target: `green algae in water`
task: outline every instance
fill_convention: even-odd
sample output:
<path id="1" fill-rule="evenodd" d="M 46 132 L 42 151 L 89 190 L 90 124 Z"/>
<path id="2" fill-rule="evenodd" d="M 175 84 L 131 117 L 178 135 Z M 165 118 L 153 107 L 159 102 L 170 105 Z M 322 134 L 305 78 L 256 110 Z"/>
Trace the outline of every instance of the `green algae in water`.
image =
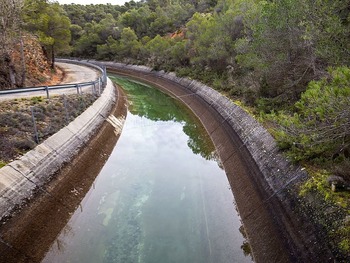
<path id="1" fill-rule="evenodd" d="M 200 122 L 187 107 L 184 106 L 181 102 L 158 90 L 145 84 L 121 77 L 113 76 L 113 75 L 109 77 L 116 83 L 122 87 L 126 92 L 131 105 L 129 109 L 131 113 L 155 121 L 173 121 L 185 124 L 183 125 L 183 132 L 189 136 L 187 144 L 195 154 L 199 154 L 207 160 L 217 159 L 214 150 L 214 146 L 211 142 L 211 140 Z"/>
<path id="2" fill-rule="evenodd" d="M 241 247 L 245 239 L 239 231 L 241 224 L 234 207 L 232 194 L 225 174 L 213 158 L 206 158 L 214 152 L 214 147 L 200 124 L 188 109 L 175 100 L 150 87 L 122 79 L 124 87 L 131 103 L 122 134 L 115 148 L 95 182 L 95 187 L 89 192 L 82 205 L 82 211 L 77 210 L 68 224 L 70 231 L 63 231 L 56 242 L 61 244 L 59 248 L 53 247 L 43 262 L 85 262 L 97 263 L 104 262 L 166 263 L 179 262 L 204 263 L 251 262 L 250 257 L 245 257 Z"/>

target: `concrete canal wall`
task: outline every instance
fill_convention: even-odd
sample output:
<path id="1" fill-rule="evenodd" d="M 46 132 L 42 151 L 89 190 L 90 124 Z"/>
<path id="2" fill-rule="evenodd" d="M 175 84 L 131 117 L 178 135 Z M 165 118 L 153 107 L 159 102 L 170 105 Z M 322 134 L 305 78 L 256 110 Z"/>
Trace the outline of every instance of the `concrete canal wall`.
<path id="1" fill-rule="evenodd" d="M 39 190 L 63 165 L 71 160 L 88 141 L 91 137 L 107 118 L 115 100 L 115 89 L 112 82 L 108 78 L 106 87 L 100 97 L 84 112 L 68 125 L 29 152 L 19 159 L 12 162 L 0 169 L 0 220 L 6 219 L 16 209 L 25 204 L 27 200 L 31 199 L 35 192 Z"/>
<path id="2" fill-rule="evenodd" d="M 108 62 L 103 63 L 109 71 L 149 83 L 168 93 L 182 101 L 195 113 L 202 122 L 212 139 L 218 152 L 231 186 L 253 253 L 256 262 L 326 262 L 333 258 L 327 244 L 322 237 L 322 233 L 311 224 L 308 215 L 298 212 L 298 185 L 306 179 L 307 175 L 303 169 L 288 162 L 284 156 L 280 153 L 272 136 L 253 118 L 246 112 L 227 98 L 211 88 L 196 81 L 178 77 L 174 74 L 154 71 L 147 67 Z"/>

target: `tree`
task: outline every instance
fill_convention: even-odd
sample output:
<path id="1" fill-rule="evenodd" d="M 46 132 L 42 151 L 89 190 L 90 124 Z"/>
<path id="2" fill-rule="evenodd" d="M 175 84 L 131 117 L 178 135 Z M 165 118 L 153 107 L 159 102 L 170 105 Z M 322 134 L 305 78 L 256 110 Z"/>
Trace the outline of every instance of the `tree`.
<path id="1" fill-rule="evenodd" d="M 304 0 L 280 0 L 271 2 L 260 2 L 261 14 L 259 20 L 252 24 L 252 49 L 260 61 L 255 68 L 256 76 L 262 80 L 261 85 L 261 95 L 267 97 L 275 97 L 279 96 L 282 98 L 296 100 L 309 81 L 320 75 L 313 52 L 313 43 L 303 39 L 303 34 L 305 29 L 302 23 L 304 16 Z"/>
<path id="2" fill-rule="evenodd" d="M 126 28 L 128 27 L 134 30 L 134 31 L 138 37 L 139 38 L 141 38 L 149 33 L 149 29 L 151 22 L 153 22 L 155 18 L 155 13 L 154 13 L 150 10 L 148 6 L 143 6 L 143 7 L 136 9 L 129 10 L 129 11 L 123 14 L 119 17 L 118 24 L 119 24 L 121 28 Z"/>
<path id="3" fill-rule="evenodd" d="M 117 40 L 120 36 L 120 31 L 116 25 L 116 21 L 111 14 L 107 14 L 105 18 L 98 23 L 94 21 L 87 23 L 81 33 L 81 37 L 77 40 L 73 50 L 73 55 L 77 56 L 105 58 L 110 58 L 109 55 L 106 57 L 104 57 L 104 53 L 110 53 L 109 47 L 113 40 Z M 102 47 L 105 43 L 107 47 Z"/>
<path id="4" fill-rule="evenodd" d="M 83 33 L 83 28 L 80 26 L 76 24 L 72 24 L 70 27 L 71 37 L 71 43 L 69 43 L 73 46 L 75 45 L 78 39 L 82 36 L 84 32 Z"/>
<path id="5" fill-rule="evenodd" d="M 233 63 L 235 55 L 233 41 L 237 39 L 240 35 L 240 33 L 243 29 L 242 23 L 237 18 L 232 17 L 231 13 L 227 13 L 227 15 L 220 15 L 202 14 L 196 13 L 187 24 L 188 31 L 187 35 L 190 41 L 191 49 L 191 62 L 204 67 L 208 67 L 213 70 L 219 72 L 224 72 L 227 66 Z"/>
<path id="6" fill-rule="evenodd" d="M 25 25 L 28 30 L 37 34 L 41 43 L 45 48 L 51 60 L 51 67 L 54 68 L 55 58 L 56 53 L 59 52 L 63 53 L 69 51 L 69 43 L 71 39 L 70 25 L 71 25 L 69 18 L 65 16 L 64 11 L 58 3 L 51 3 L 46 0 L 25 0 L 24 17 Z"/>
<path id="7" fill-rule="evenodd" d="M 20 15 L 23 4 L 23 0 L 2 0 L 0 3 L 0 64 L 2 69 L 0 71 L 0 82 L 9 87 L 13 87 L 17 85 L 15 68 L 12 60 L 11 53 L 17 43 L 20 42 L 21 48 L 21 55 L 22 65 L 24 65 L 23 49 L 23 45 L 21 35 L 21 20 Z M 22 67 L 23 74 L 19 85 L 23 85 L 25 78 L 25 68 Z"/>
<path id="8" fill-rule="evenodd" d="M 260 84 L 259 96 L 272 99 L 271 101 L 282 103 L 298 100 L 310 80 L 318 79 L 325 75 L 327 66 L 349 65 L 350 61 L 349 45 L 350 41 L 349 26 L 349 1 L 313 0 L 277 0 L 273 1 L 250 1 L 250 7 L 247 12 L 243 14 L 246 32 L 246 37 L 236 44 L 238 54 L 237 59 L 242 67 L 250 70 L 250 75 L 254 75 L 254 80 Z"/>
<path id="9" fill-rule="evenodd" d="M 120 47 L 119 46 L 119 42 L 115 39 L 113 37 L 109 36 L 105 44 L 97 45 L 97 56 L 96 54 L 97 59 L 114 60 L 118 55 Z"/>
<path id="10" fill-rule="evenodd" d="M 148 42 L 146 44 L 145 49 L 147 53 L 148 57 L 148 62 L 152 67 L 157 68 L 161 66 L 166 64 L 168 60 L 170 53 L 169 55 L 169 50 L 171 46 L 170 41 L 169 39 L 161 37 L 162 36 L 158 35 L 157 36 Z"/>
<path id="11" fill-rule="evenodd" d="M 188 55 L 187 44 L 187 40 L 181 39 L 177 40 L 176 38 L 170 50 L 170 54 L 171 58 L 170 61 L 170 65 L 172 68 L 173 71 L 176 67 L 188 66 L 189 65 L 189 61 L 190 59 Z"/>
<path id="12" fill-rule="evenodd" d="M 289 155 L 296 161 L 307 159 L 331 159 L 341 155 L 350 158 L 350 110 L 349 106 L 350 100 L 350 68 L 346 67 L 330 68 L 329 71 L 330 77 L 317 81 L 310 82 L 306 91 L 301 95 L 301 99 L 295 103 L 296 113 L 292 116 L 282 113 L 278 114 L 277 120 L 280 125 L 281 131 L 276 134 L 279 144 L 284 148 L 289 149 Z"/>
<path id="13" fill-rule="evenodd" d="M 117 23 L 116 21 L 111 14 L 107 14 L 99 23 L 95 23 L 94 26 L 93 31 L 98 34 L 98 35 L 102 42 L 104 42 L 109 38 L 107 37 L 111 36 L 115 39 L 117 39 L 118 35 Z"/>
<path id="14" fill-rule="evenodd" d="M 307 0 L 304 6 L 304 15 L 306 18 L 304 22 L 305 28 L 304 38 L 308 41 L 315 43 L 315 56 L 321 59 L 329 65 L 334 66 L 342 64 L 343 65 L 350 65 L 350 0 L 339 1 L 341 0 Z"/>
<path id="15" fill-rule="evenodd" d="M 133 58 L 137 58 L 138 53 L 140 49 L 140 44 L 137 37 L 136 33 L 130 28 L 124 28 L 121 34 L 120 45 L 120 57 L 125 58 L 129 57 Z"/>
<path id="16" fill-rule="evenodd" d="M 164 7 L 159 7 L 161 6 L 156 7 L 154 14 L 155 14 L 155 20 L 150 24 L 149 33 L 150 36 L 154 36 L 158 34 L 163 35 L 167 33 L 171 33 L 177 30 L 182 27 L 185 23 L 193 14 L 193 10 L 190 4 L 187 3 L 182 5 L 178 4 L 171 4 Z"/>
<path id="17" fill-rule="evenodd" d="M 82 36 L 77 40 L 72 52 L 73 56 L 82 57 L 92 57 L 92 58 L 96 55 L 97 51 L 97 46 L 103 44 L 103 42 L 98 35 L 98 33 L 94 31 L 94 30 L 96 23 L 92 22 L 93 23 L 88 23 L 85 27 Z"/>

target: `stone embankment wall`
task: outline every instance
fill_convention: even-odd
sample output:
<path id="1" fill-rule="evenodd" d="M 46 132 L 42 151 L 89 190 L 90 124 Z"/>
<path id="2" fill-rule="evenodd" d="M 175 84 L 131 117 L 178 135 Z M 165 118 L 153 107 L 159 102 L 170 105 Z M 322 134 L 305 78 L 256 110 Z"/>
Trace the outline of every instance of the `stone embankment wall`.
<path id="1" fill-rule="evenodd" d="M 211 88 L 196 81 L 177 77 L 174 73 L 157 72 L 143 66 L 127 65 L 119 63 L 90 61 L 90 62 L 106 66 L 110 71 L 152 84 L 182 101 L 195 113 L 205 126 L 215 145 L 228 177 L 253 253 L 256 262 L 328 262 L 332 256 L 327 244 L 322 237 L 323 233 L 318 231 L 317 227 L 311 224 L 307 214 L 300 213 L 298 207 L 298 185 L 308 177 L 301 167 L 291 165 L 279 151 L 273 138 L 259 123 L 246 112 L 227 98 Z"/>
<path id="2" fill-rule="evenodd" d="M 42 187 L 63 165 L 71 160 L 88 141 L 105 120 L 107 118 L 116 98 L 115 89 L 111 80 L 107 79 L 107 84 L 101 96 L 84 112 L 68 125 L 20 158 L 8 164 L 0 169 L 0 220 L 4 220 L 13 213 L 16 209 L 21 207 L 28 200 L 32 198 L 36 191 L 45 191 Z"/>

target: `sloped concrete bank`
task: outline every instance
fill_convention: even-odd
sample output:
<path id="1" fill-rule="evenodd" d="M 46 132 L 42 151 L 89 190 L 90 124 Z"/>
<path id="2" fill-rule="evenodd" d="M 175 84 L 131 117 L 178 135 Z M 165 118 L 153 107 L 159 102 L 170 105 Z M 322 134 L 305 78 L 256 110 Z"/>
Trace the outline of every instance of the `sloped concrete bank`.
<path id="1" fill-rule="evenodd" d="M 302 169 L 291 164 L 281 155 L 274 140 L 268 132 L 246 112 L 216 91 L 198 82 L 184 78 L 178 78 L 173 73 L 156 72 L 144 66 L 136 66 L 110 62 L 103 62 L 90 61 L 107 67 L 108 71 L 133 78 L 153 85 L 177 98 L 187 105 L 200 119 L 213 141 L 223 164 L 233 192 L 252 250 L 255 262 L 330 262 L 333 257 L 322 231 L 310 223 L 309 215 L 298 212 L 298 195 L 297 186 L 307 178 L 307 174 Z"/>
<path id="2" fill-rule="evenodd" d="M 34 198 L 21 208 L 20 212 L 16 213 L 3 224 L 0 223 L 0 262 L 13 263 L 41 262 L 46 253 L 68 222 L 73 214 L 78 209 L 85 210 L 83 199 L 94 191 L 94 183 L 97 176 L 112 152 L 120 136 L 127 112 L 127 102 L 122 90 L 116 87 L 116 101 L 112 106 L 111 112 L 107 119 L 95 132 L 89 141 L 81 148 L 76 156 L 54 174 L 49 182 L 44 185 L 34 194 Z"/>
<path id="3" fill-rule="evenodd" d="M 14 210 L 19 208 L 29 200 L 39 188 L 49 181 L 52 175 L 62 168 L 64 164 L 70 162 L 72 159 L 88 141 L 105 120 L 109 113 L 115 101 L 115 89 L 112 82 L 108 79 L 106 87 L 101 95 L 86 111 L 65 127 L 19 159 L 12 162 L 0 169 L 0 220 L 4 220 L 11 215 Z"/>

